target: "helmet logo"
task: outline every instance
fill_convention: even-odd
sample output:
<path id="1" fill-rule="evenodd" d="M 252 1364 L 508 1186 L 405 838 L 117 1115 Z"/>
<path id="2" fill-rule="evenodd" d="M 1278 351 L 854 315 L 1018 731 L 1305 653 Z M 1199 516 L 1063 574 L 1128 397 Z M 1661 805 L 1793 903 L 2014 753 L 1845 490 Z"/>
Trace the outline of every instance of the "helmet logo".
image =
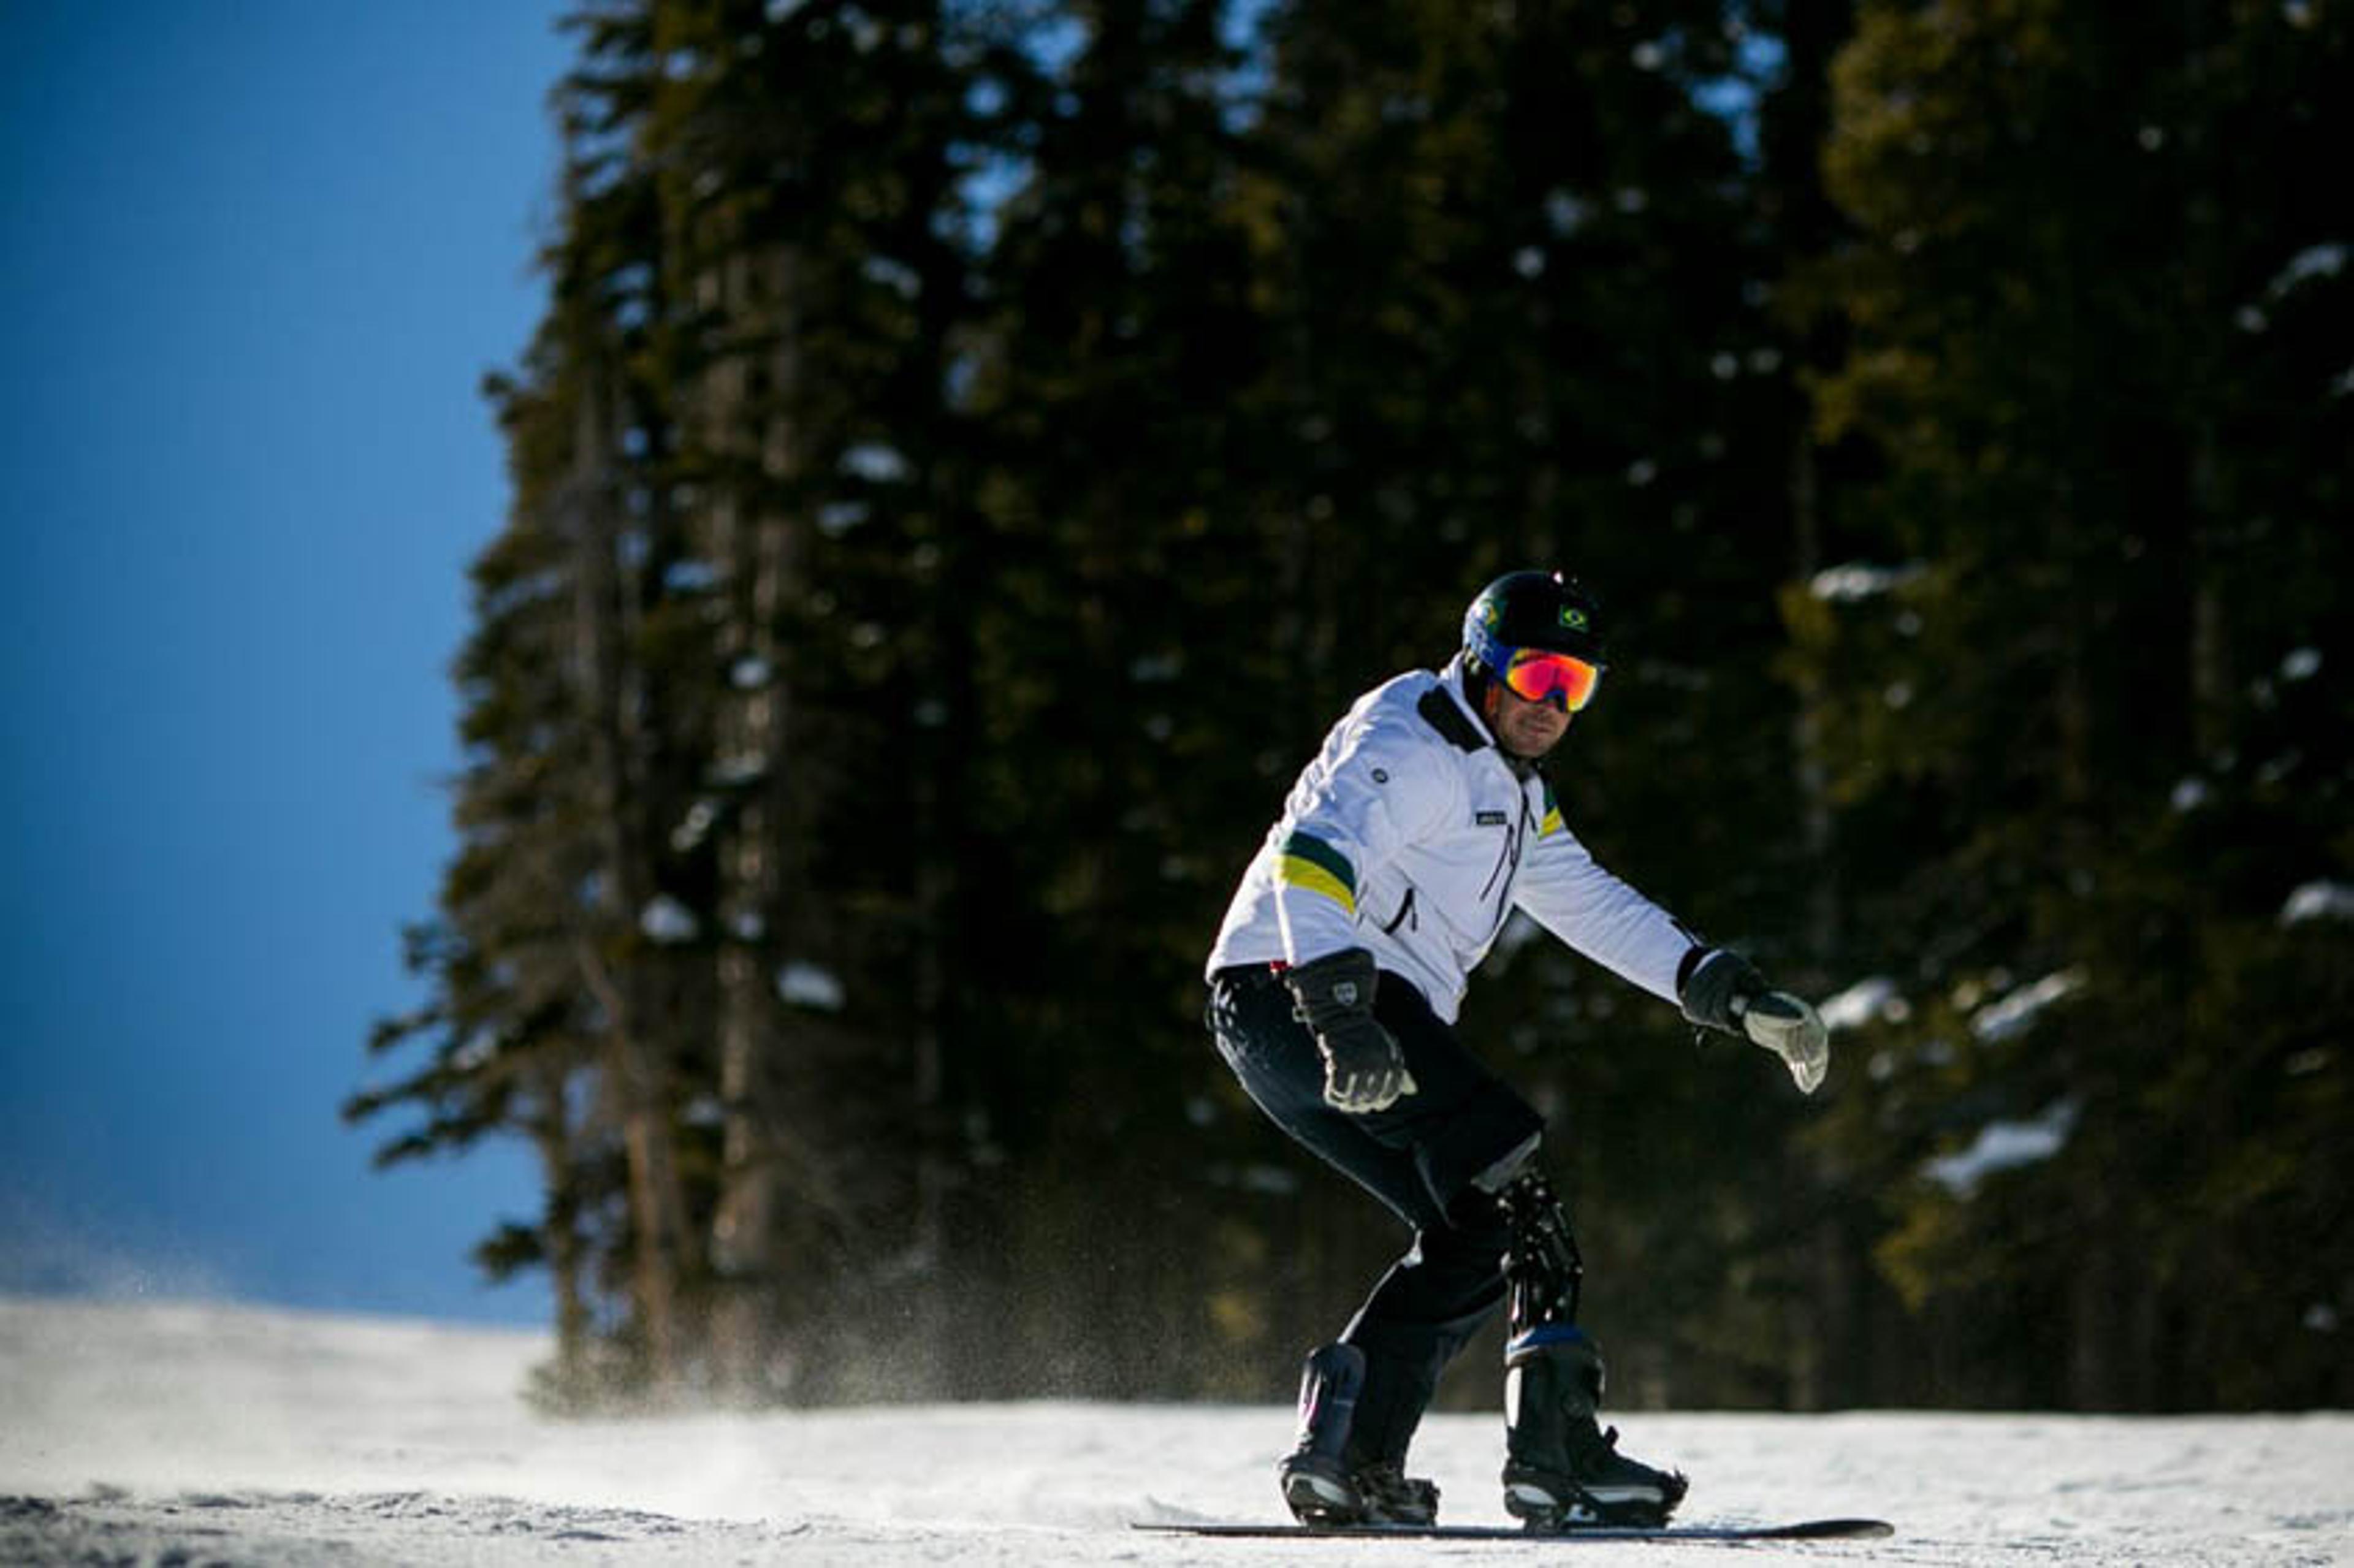
<path id="1" fill-rule="evenodd" d="M 1566 606 L 1560 611 L 1561 623 L 1568 629 L 1581 632 L 1588 630 L 1588 616 L 1583 609 L 1575 606 Z"/>

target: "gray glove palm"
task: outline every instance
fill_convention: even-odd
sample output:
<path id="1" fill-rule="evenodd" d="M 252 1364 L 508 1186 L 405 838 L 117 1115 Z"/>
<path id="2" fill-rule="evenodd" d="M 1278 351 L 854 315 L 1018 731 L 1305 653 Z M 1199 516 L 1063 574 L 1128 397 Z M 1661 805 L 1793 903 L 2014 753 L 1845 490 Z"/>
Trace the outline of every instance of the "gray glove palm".
<path id="1" fill-rule="evenodd" d="M 1815 1007 L 1789 992 L 1768 991 L 1734 1007 L 1744 1033 L 1754 1043 L 1781 1055 L 1800 1092 L 1812 1096 L 1826 1076 L 1829 1060 L 1828 1030 Z"/>
<path id="2" fill-rule="evenodd" d="M 1827 1027 L 1812 1004 L 1791 993 L 1769 989 L 1759 971 L 1744 959 L 1726 949 L 1715 949 L 1700 961 L 1684 985 L 1681 1004 L 1686 1016 L 1695 1023 L 1743 1035 L 1782 1058 L 1801 1093 L 1813 1095 L 1826 1075 L 1829 1054 Z"/>
<path id="3" fill-rule="evenodd" d="M 1310 1029 L 1326 1063 L 1325 1101 L 1352 1115 L 1378 1111 L 1417 1090 L 1395 1040 L 1372 1012 L 1377 973 L 1372 955 L 1363 948 L 1350 948 L 1286 970 L 1284 979 L 1294 998 L 1296 1014 Z"/>

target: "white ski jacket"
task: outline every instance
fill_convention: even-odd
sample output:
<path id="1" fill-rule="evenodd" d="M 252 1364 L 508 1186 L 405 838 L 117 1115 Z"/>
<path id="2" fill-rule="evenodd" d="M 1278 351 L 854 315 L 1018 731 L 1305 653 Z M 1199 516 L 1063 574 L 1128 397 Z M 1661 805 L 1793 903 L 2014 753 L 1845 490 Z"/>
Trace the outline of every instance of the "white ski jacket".
<path id="1" fill-rule="evenodd" d="M 1564 824 L 1551 788 L 1535 771 L 1516 772 L 1465 696 L 1460 656 L 1441 672 L 1410 671 L 1364 694 L 1330 733 L 1318 757 L 1306 767 L 1232 900 L 1205 969 L 1275 962 L 1301 964 L 1354 946 L 1370 949 L 1379 969 L 1412 982 L 1441 1020 L 1455 1022 L 1469 973 L 1485 957 L 1516 906 L 1577 951 L 1656 995 L 1675 1003 L 1682 968 L 1706 950 L 1675 918 L 1601 866 Z"/>

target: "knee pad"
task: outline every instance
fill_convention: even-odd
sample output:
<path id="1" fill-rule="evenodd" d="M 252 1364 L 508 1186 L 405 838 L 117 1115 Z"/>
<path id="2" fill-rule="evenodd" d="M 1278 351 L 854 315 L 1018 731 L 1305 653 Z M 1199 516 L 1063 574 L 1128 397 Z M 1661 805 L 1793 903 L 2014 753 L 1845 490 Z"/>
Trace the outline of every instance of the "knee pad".
<path id="1" fill-rule="evenodd" d="M 1575 1322 L 1581 1293 L 1583 1264 L 1566 1212 L 1543 1173 L 1529 1171 L 1515 1178 L 1498 1197 L 1510 1234 L 1505 1256 L 1509 1331 L 1515 1340 L 1540 1327 Z"/>

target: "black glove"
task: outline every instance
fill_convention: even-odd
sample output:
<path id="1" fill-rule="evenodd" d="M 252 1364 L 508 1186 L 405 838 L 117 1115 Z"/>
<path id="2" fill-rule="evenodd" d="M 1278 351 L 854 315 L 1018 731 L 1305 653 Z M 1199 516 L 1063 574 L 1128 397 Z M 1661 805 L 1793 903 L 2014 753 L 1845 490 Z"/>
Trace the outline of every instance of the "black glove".
<path id="1" fill-rule="evenodd" d="M 1372 1014 L 1377 972 L 1373 956 L 1363 948 L 1350 948 L 1286 970 L 1283 977 L 1295 1000 L 1295 1015 L 1310 1029 L 1326 1064 L 1325 1101 L 1352 1115 L 1378 1111 L 1416 1090 L 1395 1040 Z"/>
<path id="2" fill-rule="evenodd" d="M 1768 988 L 1761 973 L 1745 958 L 1727 948 L 1711 948 L 1700 954 L 1682 983 L 1680 1001 L 1684 1016 L 1694 1024 L 1735 1034 L 1744 1033 L 1735 1003 L 1744 1011 L 1748 1001 L 1766 992 Z"/>
<path id="3" fill-rule="evenodd" d="M 1824 1079 L 1829 1061 L 1828 1030 L 1816 1009 L 1798 996 L 1770 989 L 1758 970 L 1740 955 L 1720 948 L 1703 954 L 1682 985 L 1681 1004 L 1685 1016 L 1696 1024 L 1742 1035 L 1781 1056 L 1801 1092 L 1811 1095 Z"/>

